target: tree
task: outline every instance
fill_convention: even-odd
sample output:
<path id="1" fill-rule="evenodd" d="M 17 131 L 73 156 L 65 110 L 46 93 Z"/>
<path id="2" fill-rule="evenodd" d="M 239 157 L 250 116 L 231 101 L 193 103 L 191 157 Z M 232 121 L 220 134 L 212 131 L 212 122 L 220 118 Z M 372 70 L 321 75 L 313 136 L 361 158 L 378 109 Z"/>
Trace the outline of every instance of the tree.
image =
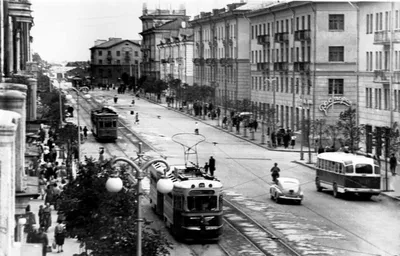
<path id="1" fill-rule="evenodd" d="M 106 190 L 105 185 L 107 180 L 113 173 L 112 167 L 108 165 L 102 166 L 91 159 L 86 159 L 85 164 L 81 165 L 78 171 L 77 178 L 67 185 L 64 190 L 61 197 L 60 211 L 64 213 L 66 224 L 66 229 L 69 236 L 73 237 L 77 237 L 81 245 L 85 247 L 89 255 L 104 256 L 112 255 L 119 256 L 133 255 L 131 254 L 136 251 L 137 200 L 137 196 L 135 188 L 136 184 L 132 184 L 128 179 L 128 174 L 126 170 L 122 165 L 119 175 L 123 181 L 124 189 L 117 193 L 111 193 Z M 151 228 L 146 220 L 143 224 L 142 237 L 142 245 L 143 255 L 169 255 L 168 248 L 173 248 L 162 232 Z"/>
<path id="2" fill-rule="evenodd" d="M 246 112 L 250 111 L 251 107 L 251 101 L 248 99 L 244 99 L 242 100 L 238 100 L 237 103 L 237 111 L 240 112 Z"/>
<path id="3" fill-rule="evenodd" d="M 339 121 L 337 122 L 337 126 L 341 129 L 344 139 L 344 145 L 349 147 L 350 152 L 353 153 L 358 150 L 359 150 L 359 144 L 362 136 L 364 132 L 364 126 L 361 125 L 357 126 L 356 117 L 356 109 L 350 108 L 340 113 L 339 117 Z"/>
<path id="4" fill-rule="evenodd" d="M 336 124 L 334 125 L 330 124 L 332 125 L 327 125 L 326 130 L 325 128 L 324 132 L 327 136 L 328 137 L 332 140 L 332 146 L 334 149 L 336 145 L 336 141 L 338 141 L 341 133 L 341 128 L 336 125 Z"/>

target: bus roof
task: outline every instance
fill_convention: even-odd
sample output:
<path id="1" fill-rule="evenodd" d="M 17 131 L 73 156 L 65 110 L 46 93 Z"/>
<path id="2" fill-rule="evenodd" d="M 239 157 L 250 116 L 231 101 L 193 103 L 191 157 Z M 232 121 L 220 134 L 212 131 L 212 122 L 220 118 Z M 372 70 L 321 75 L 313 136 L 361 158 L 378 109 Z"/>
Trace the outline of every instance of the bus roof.
<path id="1" fill-rule="evenodd" d="M 362 155 L 358 155 L 349 153 L 341 152 L 328 152 L 324 153 L 318 154 L 317 158 L 320 159 L 328 160 L 336 162 L 341 162 L 347 165 L 348 164 L 353 163 L 351 164 L 363 163 L 367 163 L 373 165 L 375 160 L 373 158 L 364 156 Z"/>

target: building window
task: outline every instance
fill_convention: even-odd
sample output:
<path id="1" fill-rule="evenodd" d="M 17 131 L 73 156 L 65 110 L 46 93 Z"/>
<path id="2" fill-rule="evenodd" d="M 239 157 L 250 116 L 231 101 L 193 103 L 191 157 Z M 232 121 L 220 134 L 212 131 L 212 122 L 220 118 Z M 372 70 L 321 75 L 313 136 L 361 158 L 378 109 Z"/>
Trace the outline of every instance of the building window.
<path id="1" fill-rule="evenodd" d="M 134 54 L 135 58 L 136 57 L 140 56 L 138 55 L 138 51 L 135 51 Z"/>
<path id="2" fill-rule="evenodd" d="M 330 46 L 329 49 L 329 61 L 333 62 L 336 61 L 344 61 L 344 47 L 342 46 Z"/>
<path id="3" fill-rule="evenodd" d="M 116 56 L 120 56 L 120 51 L 116 51 Z"/>
<path id="4" fill-rule="evenodd" d="M 121 64 L 120 60 L 117 60 L 117 63 L 118 65 Z"/>
<path id="5" fill-rule="evenodd" d="M 103 62 L 100 58 L 99 63 L 99 64 L 103 64 Z"/>
<path id="6" fill-rule="evenodd" d="M 328 90 L 328 94 L 331 95 L 343 95 L 344 88 L 344 80 L 342 79 L 329 79 Z"/>
<path id="7" fill-rule="evenodd" d="M 102 56 L 102 51 L 98 51 L 98 56 Z"/>
<path id="8" fill-rule="evenodd" d="M 390 95 L 389 90 L 390 89 L 386 88 L 384 90 L 384 109 L 386 110 L 390 110 Z"/>
<path id="9" fill-rule="evenodd" d="M 329 30 L 344 30 L 344 15 L 342 14 L 333 14 L 329 15 Z"/>

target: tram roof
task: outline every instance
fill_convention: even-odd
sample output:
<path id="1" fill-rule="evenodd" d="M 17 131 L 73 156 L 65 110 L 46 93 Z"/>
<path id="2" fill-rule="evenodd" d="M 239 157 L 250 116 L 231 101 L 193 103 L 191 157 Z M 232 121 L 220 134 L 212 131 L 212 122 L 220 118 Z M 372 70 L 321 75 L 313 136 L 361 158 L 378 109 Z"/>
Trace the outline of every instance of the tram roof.
<path id="1" fill-rule="evenodd" d="M 327 153 L 322 153 L 317 156 L 320 159 L 328 160 L 338 162 L 342 162 L 347 164 L 354 163 L 352 164 L 363 163 L 373 164 L 376 160 L 370 157 L 366 157 L 366 156 L 342 152 L 325 152 Z"/>

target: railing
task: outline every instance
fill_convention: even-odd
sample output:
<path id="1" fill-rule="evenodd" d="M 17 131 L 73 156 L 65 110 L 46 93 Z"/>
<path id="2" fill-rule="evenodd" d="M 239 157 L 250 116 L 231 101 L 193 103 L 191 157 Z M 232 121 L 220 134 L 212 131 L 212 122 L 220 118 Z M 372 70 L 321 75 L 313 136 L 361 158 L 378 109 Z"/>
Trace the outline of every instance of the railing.
<path id="1" fill-rule="evenodd" d="M 374 33 L 374 44 L 390 44 L 391 35 L 391 31 L 378 31 Z M 400 41 L 400 31 L 397 31 L 397 30 L 393 32 L 393 36 L 392 41 L 394 43 L 399 43 Z"/>
<path id="2" fill-rule="evenodd" d="M 385 70 L 375 70 L 374 73 L 374 82 L 380 83 L 383 82 L 389 82 L 389 76 L 386 75 L 386 72 L 389 72 Z"/>
<path id="3" fill-rule="evenodd" d="M 265 44 L 269 45 L 270 43 L 270 36 L 268 35 L 258 35 L 257 38 L 257 43 L 261 45 L 267 45 Z"/>
<path id="4" fill-rule="evenodd" d="M 269 63 L 267 62 L 263 62 L 261 63 L 257 63 L 257 71 L 265 71 L 269 72 Z"/>
<path id="5" fill-rule="evenodd" d="M 307 41 L 311 40 L 311 31 L 309 30 L 297 30 L 299 31 L 295 31 L 294 35 L 294 39 L 297 41 Z"/>
<path id="6" fill-rule="evenodd" d="M 289 40 L 289 36 L 288 32 L 282 32 L 280 33 L 275 33 L 274 41 L 277 43 L 279 43 L 288 42 Z"/>
<path id="7" fill-rule="evenodd" d="M 288 63 L 286 62 L 275 62 L 274 65 L 274 70 L 277 71 L 288 71 Z"/>
<path id="8" fill-rule="evenodd" d="M 294 71 L 297 72 L 308 72 L 306 73 L 310 72 L 310 62 L 294 62 Z"/>

